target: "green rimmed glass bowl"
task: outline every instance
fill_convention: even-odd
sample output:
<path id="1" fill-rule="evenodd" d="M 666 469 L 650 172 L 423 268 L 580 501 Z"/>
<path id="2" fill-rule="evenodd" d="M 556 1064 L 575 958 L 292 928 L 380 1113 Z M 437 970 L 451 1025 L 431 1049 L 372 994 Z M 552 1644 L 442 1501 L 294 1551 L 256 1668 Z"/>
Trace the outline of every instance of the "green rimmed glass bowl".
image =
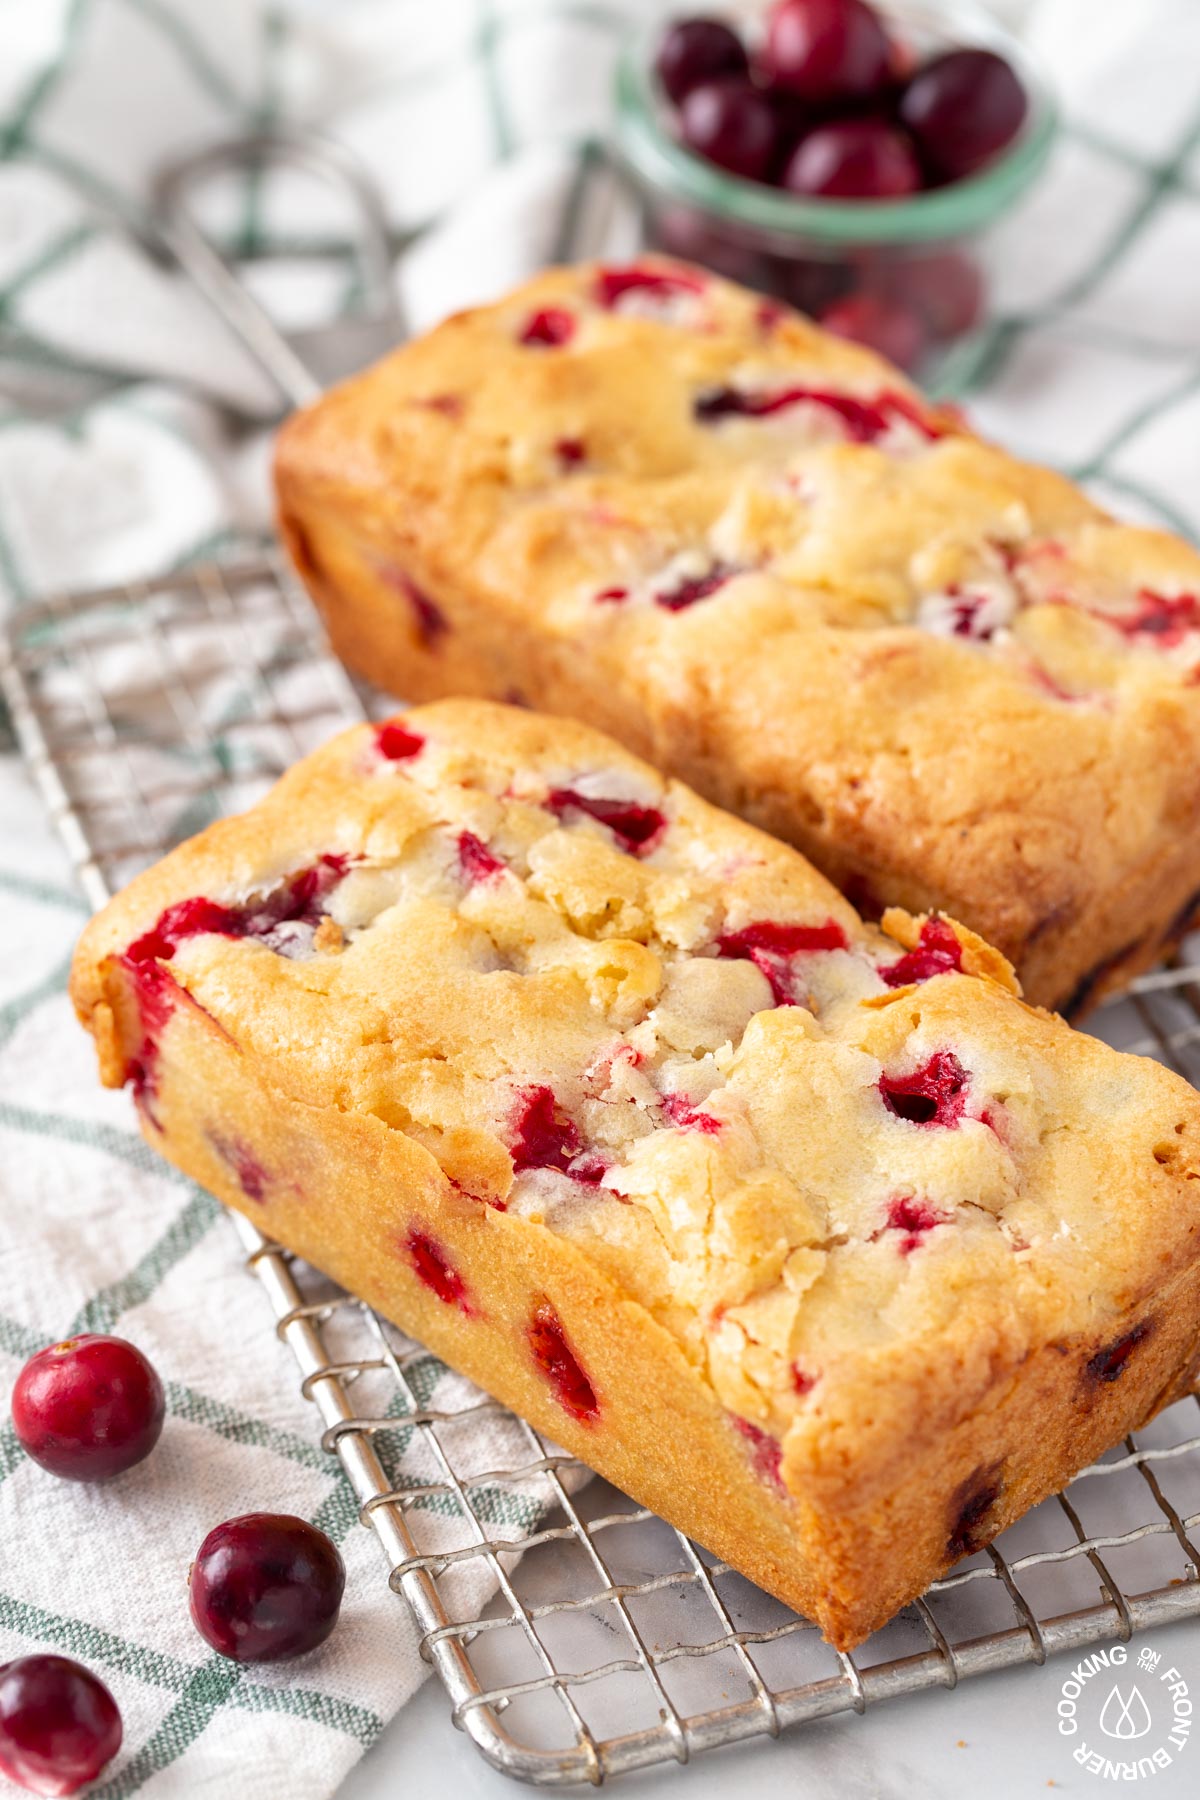
<path id="1" fill-rule="evenodd" d="M 616 80 L 616 141 L 619 154 L 643 196 L 650 240 L 657 248 L 708 266 L 812 313 L 846 319 L 848 299 L 893 319 L 893 357 L 945 392 L 954 386 L 953 371 L 970 363 L 968 340 L 980 331 L 986 308 L 985 277 L 979 254 L 984 235 L 1028 189 L 1044 166 L 1057 132 L 1056 108 L 1047 81 L 1024 48 L 991 17 L 968 7 L 922 5 L 919 0 L 886 0 L 877 7 L 895 39 L 919 61 L 940 50 L 966 46 L 993 49 L 1015 68 L 1030 101 L 1025 121 L 1013 142 L 982 170 L 966 179 L 898 200 L 807 199 L 726 173 L 685 148 L 676 137 L 675 113 L 654 75 L 654 56 L 669 17 L 631 33 L 622 49 Z M 752 48 L 765 7 L 726 12 Z"/>

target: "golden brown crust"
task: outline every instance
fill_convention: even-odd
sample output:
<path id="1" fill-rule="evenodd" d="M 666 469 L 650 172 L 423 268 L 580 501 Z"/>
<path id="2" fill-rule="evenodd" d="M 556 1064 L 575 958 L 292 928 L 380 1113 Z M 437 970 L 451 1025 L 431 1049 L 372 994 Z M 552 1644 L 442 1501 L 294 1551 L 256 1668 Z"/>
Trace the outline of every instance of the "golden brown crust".
<path id="1" fill-rule="evenodd" d="M 668 285 L 662 306 L 637 288 L 608 307 L 598 300 L 603 270 L 550 270 L 497 305 L 458 316 L 292 419 L 280 435 L 277 472 L 281 532 L 344 658 L 408 700 L 471 692 L 585 717 L 716 801 L 797 846 L 865 908 L 943 909 L 964 920 L 1015 963 L 1030 997 L 1049 1006 L 1083 1008 L 1154 960 L 1193 913 L 1200 888 L 1200 847 L 1190 826 L 1200 802 L 1200 556 L 1167 534 L 1116 525 L 1059 476 L 1012 459 L 928 407 L 881 361 L 725 282 L 655 260 Z M 791 387 L 867 408 L 847 421 L 827 404 L 792 404 L 762 418 L 694 415 L 715 393 L 776 397 Z M 530 321 L 550 309 L 570 315 L 575 329 L 559 347 L 523 343 Z M 705 573 L 724 576 L 713 592 L 678 602 Z"/>
<path id="2" fill-rule="evenodd" d="M 1004 959 L 951 921 L 888 915 L 889 936 L 861 924 L 843 899 L 793 852 L 716 810 L 585 727 L 477 702 L 446 702 L 347 733 L 295 768 L 253 813 L 214 826 L 140 877 L 87 927 L 76 957 L 71 991 L 110 1084 L 132 1079 L 146 1137 L 181 1168 L 374 1304 L 620 1485 L 851 1644 L 1136 1423 L 1194 1373 L 1200 1280 L 1200 1101 L 1159 1065 L 1117 1054 L 1018 999 Z"/>

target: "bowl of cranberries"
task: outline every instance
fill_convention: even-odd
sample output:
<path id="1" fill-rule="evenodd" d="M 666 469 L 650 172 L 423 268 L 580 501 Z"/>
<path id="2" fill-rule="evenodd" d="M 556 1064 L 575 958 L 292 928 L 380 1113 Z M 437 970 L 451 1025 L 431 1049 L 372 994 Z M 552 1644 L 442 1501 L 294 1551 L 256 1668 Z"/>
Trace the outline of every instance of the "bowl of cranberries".
<path id="1" fill-rule="evenodd" d="M 618 152 L 642 192 L 651 240 L 657 246 L 795 304 L 835 333 L 867 344 L 904 368 L 953 386 L 951 347 L 961 348 L 982 322 L 987 296 L 979 245 L 984 233 L 1024 193 L 1045 162 L 1056 128 L 1053 100 L 1029 57 L 999 25 L 975 11 L 911 0 L 775 0 L 720 12 L 682 12 L 630 38 L 618 68 L 617 117 Z"/>

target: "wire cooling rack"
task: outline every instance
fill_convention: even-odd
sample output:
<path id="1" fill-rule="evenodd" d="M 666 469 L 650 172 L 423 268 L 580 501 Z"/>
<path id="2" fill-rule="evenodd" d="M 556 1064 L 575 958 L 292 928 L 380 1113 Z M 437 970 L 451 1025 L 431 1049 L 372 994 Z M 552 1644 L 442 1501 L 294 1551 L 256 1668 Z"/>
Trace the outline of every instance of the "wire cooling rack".
<path id="1" fill-rule="evenodd" d="M 810 1625 L 600 1480 L 523 1425 L 527 1458 L 519 1469 L 477 1470 L 467 1455 L 472 1419 L 497 1405 L 472 1391 L 454 1408 L 429 1406 L 428 1353 L 237 1219 L 245 1250 L 324 1425 L 323 1444 L 339 1457 L 451 1700 L 453 1719 L 498 1769 L 545 1786 L 594 1781 L 658 1761 L 687 1761 L 696 1751 L 998 1669 L 1200 1614 L 1200 1402 L 1196 1394 L 1167 1411 L 954 1571 L 852 1655 L 833 1653 Z M 21 745 L 91 901 L 98 905 L 134 872 L 213 817 L 250 803 L 286 766 L 333 731 L 387 705 L 354 685 L 326 647 L 309 604 L 280 563 L 263 561 L 40 602 L 18 613 L 0 647 L 0 679 Z M 1103 1009 L 1094 1026 L 1117 1046 L 1158 1056 L 1192 1080 L 1200 1079 L 1200 961 L 1178 963 L 1142 978 L 1129 998 Z M 422 1440 L 428 1478 L 397 1488 L 387 1474 L 386 1434 L 408 1424 Z M 525 1536 L 500 1538 L 487 1500 L 505 1483 L 542 1499 Z M 481 1616 L 459 1616 L 457 1570 L 485 1564 L 496 1595 Z M 456 1547 L 446 1548 L 445 1516 L 458 1519 Z M 434 1512 L 440 1520 L 436 1546 L 426 1536 Z"/>

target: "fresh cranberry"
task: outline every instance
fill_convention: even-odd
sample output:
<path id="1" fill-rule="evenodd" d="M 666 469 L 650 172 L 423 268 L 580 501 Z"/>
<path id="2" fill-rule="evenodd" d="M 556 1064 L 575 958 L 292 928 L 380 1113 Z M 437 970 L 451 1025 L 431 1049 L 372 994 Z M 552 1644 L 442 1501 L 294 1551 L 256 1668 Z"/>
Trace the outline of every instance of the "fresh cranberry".
<path id="1" fill-rule="evenodd" d="M 519 342 L 526 346 L 546 348 L 560 347 L 570 341 L 576 329 L 576 321 L 573 314 L 563 308 L 549 307 L 536 311 L 527 321 L 519 335 Z"/>
<path id="2" fill-rule="evenodd" d="M 599 1416 L 599 1403 L 594 1388 L 568 1343 L 560 1320 L 552 1307 L 544 1301 L 535 1311 L 528 1330 L 528 1339 L 533 1358 L 548 1380 L 559 1402 L 568 1413 L 581 1423 L 591 1423 Z"/>
<path id="3" fill-rule="evenodd" d="M 963 1115 L 970 1078 L 955 1055 L 947 1050 L 934 1053 L 923 1067 L 909 1075 L 890 1075 L 885 1072 L 880 1078 L 879 1089 L 885 1105 L 895 1116 L 920 1126 L 956 1127 Z"/>
<path id="4" fill-rule="evenodd" d="M 631 855 L 638 857 L 648 854 L 657 844 L 667 826 L 667 819 L 658 809 L 644 806 L 632 801 L 585 795 L 573 789 L 555 789 L 548 794 L 543 804 L 560 819 L 574 811 L 598 821 L 612 832 L 622 850 Z"/>
<path id="5" fill-rule="evenodd" d="M 738 571 L 718 561 L 704 575 L 680 578 L 672 588 L 655 591 L 654 597 L 655 603 L 666 610 L 673 612 L 685 610 L 697 602 L 712 595 L 728 581 Z"/>
<path id="6" fill-rule="evenodd" d="M 817 318 L 850 290 L 854 275 L 845 261 L 808 258 L 780 258 L 777 278 L 778 286 L 792 304 L 811 317 Z"/>
<path id="7" fill-rule="evenodd" d="M 821 315 L 820 324 L 834 335 L 864 345 L 909 373 L 917 367 L 926 348 L 926 332 L 920 317 L 903 304 L 869 293 L 859 293 L 840 300 Z"/>
<path id="8" fill-rule="evenodd" d="M 880 969 L 881 976 L 886 985 L 893 988 L 927 980 L 938 974 L 962 971 L 962 945 L 952 927 L 944 920 L 935 916 L 926 919 L 922 927 L 917 947 L 909 950 L 893 963 Z"/>
<path id="9" fill-rule="evenodd" d="M 909 83 L 901 99 L 898 116 L 914 138 L 926 164 L 935 176 L 947 182 L 961 179 L 982 166 L 1015 138 L 1028 109 L 1025 90 L 1010 65 L 994 52 L 977 48 L 960 48 L 940 55 L 923 66 Z"/>
<path id="10" fill-rule="evenodd" d="M 735 31 L 722 21 L 707 16 L 678 20 L 668 28 L 662 38 L 655 61 L 655 67 L 660 83 L 670 99 L 678 105 L 696 85 L 723 75 L 745 75 L 749 66 L 745 47 Z"/>
<path id="11" fill-rule="evenodd" d="M 466 1283 L 459 1271 L 454 1268 L 441 1246 L 430 1236 L 413 1228 L 406 1237 L 405 1248 L 410 1262 L 417 1276 L 443 1303 L 456 1306 L 465 1313 L 470 1314 Z"/>
<path id="12" fill-rule="evenodd" d="M 891 46 L 881 20 L 864 0 L 780 0 L 768 16 L 763 68 L 771 83 L 816 104 L 866 99 L 885 89 L 891 72 Z"/>
<path id="13" fill-rule="evenodd" d="M 400 720 L 390 720 L 376 727 L 376 746 L 380 755 L 387 760 L 399 761 L 408 760 L 419 754 L 424 745 L 424 738 L 411 730 Z"/>
<path id="14" fill-rule="evenodd" d="M 815 1387 L 819 1378 L 816 1374 L 805 1370 L 794 1362 L 791 1366 L 792 1389 L 800 1397 L 807 1396 Z"/>
<path id="15" fill-rule="evenodd" d="M 974 328 L 982 314 L 985 295 L 983 275 L 977 262 L 961 252 L 947 250 L 920 254 L 907 254 L 871 272 L 871 284 L 881 293 L 910 307 L 923 319 L 933 339 L 950 340 Z"/>
<path id="16" fill-rule="evenodd" d="M 226 1521 L 208 1533 L 189 1572 L 191 1617 L 200 1633 L 215 1651 L 238 1662 L 272 1662 L 299 1656 L 325 1642 L 336 1624 L 345 1584 L 345 1567 L 336 1547 L 325 1533 L 297 1516 L 254 1513 Z"/>
<path id="17" fill-rule="evenodd" d="M 325 915 L 321 902 L 345 875 L 350 860 L 345 855 L 325 854 L 314 864 L 284 877 L 260 899 L 232 907 L 200 897 L 189 898 L 165 908 L 153 927 L 131 943 L 123 956 L 127 967 L 157 960 L 170 961 L 181 943 L 198 935 L 215 935 L 260 941 L 276 952 L 287 955 L 298 943 L 296 927 L 315 927 Z"/>
<path id="18" fill-rule="evenodd" d="M 52 1654 L 32 1654 L 0 1665 L 0 1771 L 21 1786 L 43 1796 L 69 1796 L 97 1777 L 121 1746 L 122 1719 L 110 1691 L 93 1673 L 72 1659 Z"/>
<path id="19" fill-rule="evenodd" d="M 63 1478 L 91 1482 L 117 1475 L 145 1459 L 160 1438 L 166 1405 L 159 1375 L 139 1349 L 122 1338 L 87 1333 L 40 1351 L 28 1361 L 18 1375 L 12 1398 L 12 1415 L 17 1436 L 30 1457 L 42 1467 Z"/>
<path id="20" fill-rule="evenodd" d="M 654 241 L 662 250 L 693 263 L 698 263 L 750 288 L 762 288 L 766 283 L 769 272 L 769 260 L 762 252 L 739 241 L 736 233 L 721 229 L 708 214 L 680 206 L 672 206 L 657 212 L 653 220 Z"/>
<path id="21" fill-rule="evenodd" d="M 920 168 L 908 138 L 880 119 L 840 120 L 817 126 L 800 139 L 787 161 L 781 185 L 796 195 L 860 199 L 886 199 L 902 197 L 916 192 L 921 184 Z"/>
<path id="22" fill-rule="evenodd" d="M 766 180 L 777 146 L 777 117 L 766 95 L 745 77 L 726 77 L 692 88 L 680 109 L 680 130 L 684 143 L 700 156 L 735 175 L 752 180 Z"/>
<path id="23" fill-rule="evenodd" d="M 581 466 L 586 460 L 586 447 L 582 439 L 571 437 L 563 437 L 556 440 L 553 447 L 555 456 L 561 467 L 565 470 Z"/>

